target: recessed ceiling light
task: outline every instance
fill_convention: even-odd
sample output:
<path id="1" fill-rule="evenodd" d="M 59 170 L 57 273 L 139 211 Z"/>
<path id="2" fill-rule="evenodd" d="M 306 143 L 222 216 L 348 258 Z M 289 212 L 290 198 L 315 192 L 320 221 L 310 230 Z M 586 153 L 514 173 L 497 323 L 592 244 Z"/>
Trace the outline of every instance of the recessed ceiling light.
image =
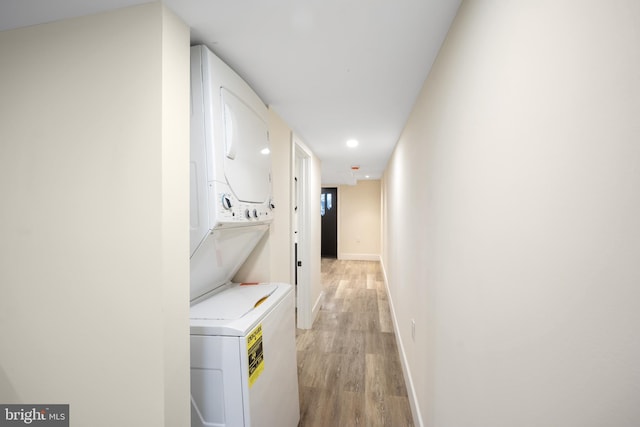
<path id="1" fill-rule="evenodd" d="M 348 147 L 354 148 L 354 147 L 358 146 L 358 141 L 355 139 L 349 139 L 346 143 Z"/>

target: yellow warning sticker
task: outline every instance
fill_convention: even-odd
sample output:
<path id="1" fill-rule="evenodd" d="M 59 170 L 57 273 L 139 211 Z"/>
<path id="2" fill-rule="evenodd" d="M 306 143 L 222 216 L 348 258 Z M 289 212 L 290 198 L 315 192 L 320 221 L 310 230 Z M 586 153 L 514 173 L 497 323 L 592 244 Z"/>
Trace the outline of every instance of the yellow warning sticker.
<path id="1" fill-rule="evenodd" d="M 251 387 L 264 370 L 263 336 L 262 331 L 262 325 L 260 324 L 248 335 L 247 339 L 248 361 L 249 383 L 249 387 Z"/>

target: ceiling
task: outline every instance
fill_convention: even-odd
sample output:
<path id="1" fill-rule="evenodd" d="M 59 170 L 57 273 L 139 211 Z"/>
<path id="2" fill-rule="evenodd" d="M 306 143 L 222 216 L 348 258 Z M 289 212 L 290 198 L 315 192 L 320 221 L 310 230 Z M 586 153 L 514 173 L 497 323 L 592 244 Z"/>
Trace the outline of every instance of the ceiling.
<path id="1" fill-rule="evenodd" d="M 294 132 L 322 161 L 322 184 L 353 184 L 360 179 L 379 179 L 457 10 L 462 0 L 166 0 L 165 4 L 190 26 L 192 44 L 204 43 L 241 75 Z M 0 31 L 85 15 L 147 2 L 142 0 L 0 0 Z M 348 139 L 357 139 L 360 143 L 355 149 L 345 146 Z M 356 173 L 351 166 L 360 166 Z"/>

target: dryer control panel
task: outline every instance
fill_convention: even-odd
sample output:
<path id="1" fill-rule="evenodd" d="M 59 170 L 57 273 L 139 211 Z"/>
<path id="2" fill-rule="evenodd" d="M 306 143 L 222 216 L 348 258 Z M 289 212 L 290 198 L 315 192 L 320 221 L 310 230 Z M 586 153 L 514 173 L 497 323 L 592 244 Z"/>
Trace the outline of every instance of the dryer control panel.
<path id="1" fill-rule="evenodd" d="M 216 227 L 222 227 L 226 225 L 239 225 L 242 223 L 259 223 L 270 222 L 273 218 L 273 212 L 275 205 L 271 199 L 263 203 L 251 203 L 241 201 L 230 192 L 223 188 L 212 186 L 211 190 L 216 192 L 213 198 L 216 202 L 215 210 L 217 214 L 216 223 Z"/>

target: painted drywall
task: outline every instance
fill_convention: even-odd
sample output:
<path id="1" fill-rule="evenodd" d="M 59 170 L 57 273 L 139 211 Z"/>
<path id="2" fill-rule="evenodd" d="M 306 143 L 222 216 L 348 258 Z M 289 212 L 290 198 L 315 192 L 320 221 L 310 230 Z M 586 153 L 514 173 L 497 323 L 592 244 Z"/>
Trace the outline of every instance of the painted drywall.
<path id="1" fill-rule="evenodd" d="M 164 415 L 163 426 L 184 426 L 190 418 L 190 378 L 188 368 L 190 361 L 189 335 L 185 332 L 189 329 L 189 304 L 184 299 L 189 293 L 189 262 L 186 256 L 189 245 L 189 236 L 184 227 L 189 221 L 188 177 L 190 120 L 188 112 L 190 103 L 189 83 L 190 77 L 190 30 L 181 19 L 165 7 L 160 7 L 161 14 L 162 86 L 162 216 L 163 255 L 162 262 L 164 348 L 163 356 L 164 372 Z"/>
<path id="2" fill-rule="evenodd" d="M 271 269 L 270 262 L 270 236 L 269 231 L 266 231 L 249 256 L 232 279 L 232 282 L 237 283 L 241 283 L 248 282 L 252 283 L 257 282 L 267 282 L 271 281 L 270 276 Z"/>
<path id="3" fill-rule="evenodd" d="M 380 180 L 360 180 L 354 185 L 341 185 L 338 189 L 338 258 L 353 260 L 379 260 L 381 247 L 381 195 Z"/>
<path id="4" fill-rule="evenodd" d="M 123 10 L 0 33 L 0 190 L 3 200 L 0 218 L 0 403 L 69 403 L 72 425 L 111 426 L 189 426 L 188 292 L 189 288 L 188 241 L 188 192 L 189 30 L 158 2 Z"/>
<path id="5" fill-rule="evenodd" d="M 291 161 L 291 130 L 275 111 L 270 108 L 269 113 L 269 132 L 271 144 L 273 197 L 276 214 L 270 228 L 271 272 L 270 280 L 276 282 L 294 283 L 294 279 L 291 275 L 292 254 L 291 235 L 292 230 L 291 221 L 291 182 L 292 178 Z"/>
<path id="6" fill-rule="evenodd" d="M 384 176 L 384 234 L 383 263 L 419 426 L 509 427 L 558 426 L 567 427 L 640 426 L 640 339 L 640 191 L 640 126 L 640 58 L 639 41 L 640 3 L 631 0 L 512 2 L 479 0 L 464 2 L 397 145 Z M 416 337 L 411 337 L 410 320 L 416 321 Z"/>
<path id="7" fill-rule="evenodd" d="M 269 109 L 269 134 L 272 164 L 271 168 L 272 190 L 273 201 L 276 207 L 274 211 L 274 218 L 267 233 L 248 258 L 234 278 L 235 282 L 253 281 L 294 283 L 291 274 L 291 215 L 289 211 L 290 201 L 290 188 L 291 172 L 290 168 L 291 156 L 291 131 L 287 124 L 273 110 Z"/>
<path id="8" fill-rule="evenodd" d="M 234 278 L 235 282 L 252 281 L 269 281 L 294 283 L 292 264 L 292 215 L 290 211 L 292 204 L 293 158 L 293 149 L 292 131 L 275 110 L 269 109 L 269 128 L 272 164 L 272 184 L 273 198 L 276 208 L 274 218 L 269 231 L 253 251 Z M 321 164 L 316 155 L 305 146 L 305 150 L 309 155 L 309 180 L 307 187 L 311 215 L 308 248 L 305 249 L 309 255 L 308 301 L 306 301 L 307 311 L 313 315 L 317 314 L 322 293 L 320 266 L 320 247 L 321 243 L 320 230 L 320 175 Z M 310 319 L 309 327 L 314 320 Z M 297 143 L 304 145 L 301 141 Z"/>

